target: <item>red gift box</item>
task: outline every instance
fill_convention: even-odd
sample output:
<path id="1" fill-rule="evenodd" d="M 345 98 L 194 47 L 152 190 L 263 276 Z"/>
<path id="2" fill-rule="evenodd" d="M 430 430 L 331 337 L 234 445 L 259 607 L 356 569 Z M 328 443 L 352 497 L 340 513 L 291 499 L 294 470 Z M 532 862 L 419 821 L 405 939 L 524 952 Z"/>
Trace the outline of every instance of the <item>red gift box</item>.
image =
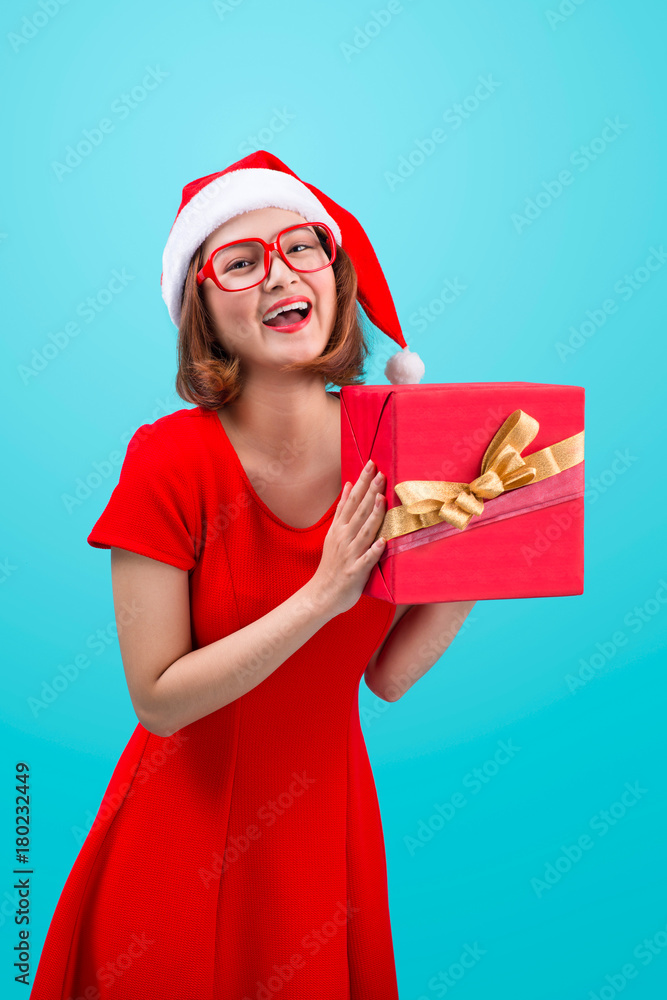
<path id="1" fill-rule="evenodd" d="M 385 548 L 362 593 L 398 604 L 574 595 L 583 593 L 584 466 L 583 449 L 585 391 L 583 387 L 519 382 L 497 383 L 343 386 L 340 391 L 341 417 L 342 481 L 355 483 L 369 458 L 386 477 L 386 515 L 379 533 L 387 538 Z M 405 533 L 386 536 L 390 520 Z"/>

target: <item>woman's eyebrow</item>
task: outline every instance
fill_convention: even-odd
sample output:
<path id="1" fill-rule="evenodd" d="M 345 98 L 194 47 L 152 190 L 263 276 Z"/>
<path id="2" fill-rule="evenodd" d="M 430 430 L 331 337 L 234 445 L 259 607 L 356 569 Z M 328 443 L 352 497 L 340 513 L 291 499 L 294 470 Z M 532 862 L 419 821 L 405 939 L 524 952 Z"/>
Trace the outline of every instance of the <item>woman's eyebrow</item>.
<path id="1" fill-rule="evenodd" d="M 243 242 L 253 239 L 257 239 L 258 235 L 255 233 L 252 235 L 244 235 L 233 238 L 227 238 L 222 240 L 218 245 L 221 246 L 228 243 Z M 271 238 L 264 240 L 269 243 L 276 241 L 278 235 L 286 229 L 293 229 L 292 225 L 291 226 L 283 227 L 274 232 Z M 312 229 L 312 224 L 307 223 L 297 224 L 294 224 L 294 228 L 305 229 Z"/>

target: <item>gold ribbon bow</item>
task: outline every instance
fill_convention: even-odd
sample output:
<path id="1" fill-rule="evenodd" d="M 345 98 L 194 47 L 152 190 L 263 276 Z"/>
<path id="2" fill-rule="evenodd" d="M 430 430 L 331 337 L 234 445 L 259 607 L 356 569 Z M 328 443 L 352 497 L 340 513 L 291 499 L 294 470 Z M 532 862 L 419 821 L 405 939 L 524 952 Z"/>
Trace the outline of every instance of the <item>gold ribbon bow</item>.
<path id="1" fill-rule="evenodd" d="M 505 420 L 487 447 L 482 462 L 480 475 L 469 483 L 410 480 L 396 484 L 395 490 L 403 504 L 387 511 L 376 537 L 393 538 L 444 521 L 461 530 L 465 529 L 473 515 L 482 515 L 485 500 L 492 499 L 503 493 L 548 478 L 581 462 L 584 457 L 584 430 L 528 456 L 522 456 L 521 452 L 533 441 L 539 430 L 539 422 L 519 408 Z"/>

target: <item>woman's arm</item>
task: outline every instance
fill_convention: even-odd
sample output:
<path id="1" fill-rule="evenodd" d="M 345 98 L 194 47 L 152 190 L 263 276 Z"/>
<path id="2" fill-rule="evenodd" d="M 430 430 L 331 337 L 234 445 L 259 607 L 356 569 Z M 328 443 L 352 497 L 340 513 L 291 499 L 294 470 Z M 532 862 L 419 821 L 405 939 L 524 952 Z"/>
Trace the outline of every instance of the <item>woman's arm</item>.
<path id="1" fill-rule="evenodd" d="M 192 650 L 188 572 L 118 547 L 111 547 L 112 584 L 120 649 L 130 696 L 139 721 L 149 732 L 165 737 L 242 696 L 266 678 L 338 612 L 331 601 L 312 580 L 267 614 L 233 633 L 203 647 Z"/>
<path id="2" fill-rule="evenodd" d="M 399 605 L 391 627 L 383 642 L 373 655 L 365 672 L 365 680 L 370 690 L 385 701 L 396 701 L 435 664 L 451 643 L 476 602 L 472 601 L 410 605 Z"/>
<path id="3" fill-rule="evenodd" d="M 206 646 L 192 649 L 188 572 L 163 562 L 111 545 L 112 585 L 120 648 L 131 699 L 141 724 L 156 735 L 169 736 L 185 726 L 229 704 L 259 684 L 314 635 L 326 622 L 357 604 L 371 570 L 380 558 L 383 543 L 374 541 L 384 513 L 380 501 L 381 475 L 372 478 L 376 466 L 369 462 L 355 483 L 346 482 L 324 543 L 317 573 L 283 603 L 248 625 Z"/>

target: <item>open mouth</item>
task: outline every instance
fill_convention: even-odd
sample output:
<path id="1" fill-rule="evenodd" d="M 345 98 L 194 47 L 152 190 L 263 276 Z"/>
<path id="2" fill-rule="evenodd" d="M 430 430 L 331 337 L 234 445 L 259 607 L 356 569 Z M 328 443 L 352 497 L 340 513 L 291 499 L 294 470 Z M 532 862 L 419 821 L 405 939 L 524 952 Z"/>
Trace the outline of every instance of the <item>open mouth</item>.
<path id="1" fill-rule="evenodd" d="M 273 328 L 286 329 L 294 328 L 305 322 L 308 318 L 312 309 L 312 305 L 307 299 L 291 302 L 278 309 L 268 312 L 263 320 L 263 324 Z"/>

